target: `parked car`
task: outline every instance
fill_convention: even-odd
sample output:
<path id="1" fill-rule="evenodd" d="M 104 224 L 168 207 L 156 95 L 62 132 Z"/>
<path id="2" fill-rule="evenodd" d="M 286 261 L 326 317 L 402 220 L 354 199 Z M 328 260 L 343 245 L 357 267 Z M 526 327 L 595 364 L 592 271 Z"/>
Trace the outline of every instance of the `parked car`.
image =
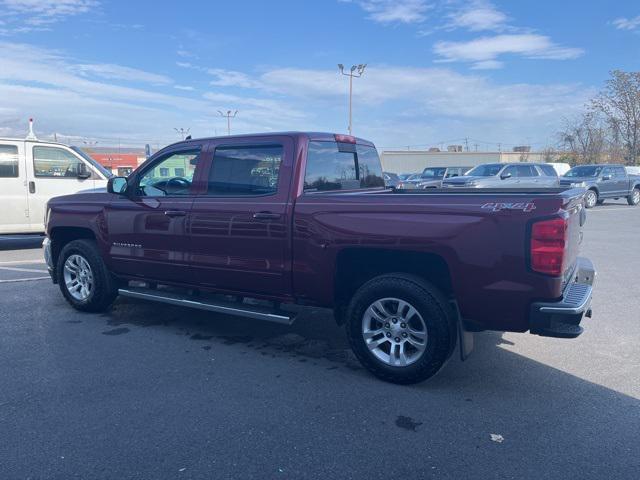
<path id="1" fill-rule="evenodd" d="M 106 188 L 107 180 L 112 174 L 77 147 L 72 147 L 59 143 L 25 139 L 0 138 L 0 200 L 3 212 L 0 216 L 0 234 L 35 233 L 44 233 L 45 206 L 48 200 L 56 196 L 64 195 L 95 188 Z"/>
<path id="2" fill-rule="evenodd" d="M 399 174 L 398 176 L 401 181 L 407 180 L 411 177 L 416 175 L 420 175 L 417 173 L 401 173 L 403 174 Z"/>
<path id="3" fill-rule="evenodd" d="M 482 164 L 472 169 L 463 176 L 443 180 L 442 187 L 489 188 L 525 188 L 559 187 L 559 178 L 554 168 L 544 163 L 496 163 L 494 164 Z"/>
<path id="4" fill-rule="evenodd" d="M 585 207 L 591 208 L 598 204 L 602 204 L 607 199 L 627 198 L 628 204 L 634 206 L 640 204 L 640 176 L 628 174 L 623 165 L 607 164 L 583 165 L 574 167 L 561 178 L 561 186 L 570 188 L 577 187 L 583 187 L 587 189 L 585 197 Z"/>
<path id="5" fill-rule="evenodd" d="M 472 349 L 472 331 L 491 330 L 522 332 L 569 339 L 580 335 L 582 317 L 589 314 L 595 268 L 578 254 L 584 216 L 583 189 L 527 189 L 507 192 L 491 189 L 469 192 L 416 190 L 399 192 L 385 188 L 379 157 L 373 143 L 350 136 L 318 133 L 278 133 L 186 140 L 162 149 L 127 177 L 111 178 L 105 193 L 81 193 L 54 198 L 49 202 L 44 253 L 51 276 L 70 305 L 81 311 L 97 312 L 108 308 L 118 295 L 288 324 L 296 317 L 290 304 L 333 308 L 337 323 L 346 325 L 350 345 L 362 364 L 376 376 L 393 383 L 415 383 L 435 375 L 459 344 L 464 359 Z M 163 165 L 175 163 L 177 159 L 195 167 L 193 173 L 159 183 L 148 182 Z M 277 182 L 272 186 L 251 173 L 263 165 L 279 165 Z"/>
<path id="6" fill-rule="evenodd" d="M 470 167 L 426 167 L 422 173 L 409 178 L 398 185 L 398 189 L 413 189 L 440 188 L 442 185 L 442 180 L 446 178 L 454 178 L 462 175 L 470 169 Z"/>
<path id="7" fill-rule="evenodd" d="M 396 188 L 399 184 L 401 181 L 398 175 L 394 173 L 390 172 L 383 172 L 383 176 L 385 183 L 386 186 L 390 188 Z"/>
<path id="8" fill-rule="evenodd" d="M 571 168 L 571 167 L 568 163 L 558 162 L 548 162 L 545 164 L 552 166 L 558 175 L 561 176 L 567 173 Z"/>
<path id="9" fill-rule="evenodd" d="M 628 174 L 631 175 L 639 175 L 640 177 L 640 166 L 626 166 L 625 169 L 626 169 Z"/>

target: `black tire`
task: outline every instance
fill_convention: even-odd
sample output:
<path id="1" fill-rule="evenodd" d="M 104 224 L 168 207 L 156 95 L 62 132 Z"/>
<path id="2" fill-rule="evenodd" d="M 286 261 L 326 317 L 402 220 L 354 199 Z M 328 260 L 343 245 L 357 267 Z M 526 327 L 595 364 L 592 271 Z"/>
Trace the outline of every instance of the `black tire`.
<path id="1" fill-rule="evenodd" d="M 85 239 L 71 241 L 64 246 L 58 257 L 56 268 L 57 279 L 61 292 L 70 305 L 78 310 L 88 312 L 100 312 L 108 309 L 118 295 L 117 282 L 108 270 L 94 241 Z M 82 300 L 75 298 L 66 285 L 64 272 L 67 259 L 73 255 L 80 256 L 89 264 L 92 276 L 93 284 L 87 298 Z"/>
<path id="2" fill-rule="evenodd" d="M 362 365 L 374 375 L 382 380 L 399 384 L 414 384 L 425 380 L 436 374 L 446 362 L 455 348 L 457 328 L 452 310 L 442 292 L 434 286 L 419 277 L 401 273 L 381 275 L 369 281 L 356 291 L 345 314 L 347 335 L 352 349 Z M 405 366 L 393 366 L 376 357 L 368 347 L 363 334 L 363 318 L 367 309 L 377 300 L 390 297 L 400 299 L 409 303 L 416 309 L 426 324 L 427 338 L 425 350 L 410 364 Z"/>
<path id="3" fill-rule="evenodd" d="M 597 205 L 599 199 L 598 197 L 598 193 L 594 190 L 590 189 L 592 190 L 588 190 L 585 194 L 584 199 L 585 208 L 592 208 Z"/>
<path id="4" fill-rule="evenodd" d="M 596 203 L 599 206 L 603 205 L 605 203 L 605 199 L 598 199 Z"/>
<path id="5" fill-rule="evenodd" d="M 632 206 L 637 206 L 640 202 L 640 187 L 635 187 L 627 198 L 628 204 Z"/>

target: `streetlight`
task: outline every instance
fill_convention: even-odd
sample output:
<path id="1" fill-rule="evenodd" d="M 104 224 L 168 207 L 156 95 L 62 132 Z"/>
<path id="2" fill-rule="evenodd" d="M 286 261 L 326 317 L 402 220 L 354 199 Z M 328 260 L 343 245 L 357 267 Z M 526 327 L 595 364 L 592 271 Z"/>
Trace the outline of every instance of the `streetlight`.
<path id="1" fill-rule="evenodd" d="M 231 112 L 233 111 L 229 110 L 225 113 L 221 112 L 223 111 L 218 110 L 218 112 L 221 116 L 226 118 L 227 120 L 227 125 L 228 135 L 232 134 L 231 133 L 230 125 L 231 123 L 231 118 L 235 118 L 238 112 L 236 109 L 233 113 Z"/>
<path id="2" fill-rule="evenodd" d="M 180 135 L 181 139 L 181 140 L 185 140 L 190 130 L 190 128 L 185 129 L 181 127 L 182 128 L 174 128 L 175 131 Z"/>
<path id="3" fill-rule="evenodd" d="M 354 65 L 350 67 L 350 72 L 345 73 L 343 64 L 337 64 L 341 74 L 349 77 L 349 125 L 348 127 L 349 135 L 352 135 L 352 102 L 353 78 L 359 78 L 362 76 L 367 65 L 365 64 Z"/>

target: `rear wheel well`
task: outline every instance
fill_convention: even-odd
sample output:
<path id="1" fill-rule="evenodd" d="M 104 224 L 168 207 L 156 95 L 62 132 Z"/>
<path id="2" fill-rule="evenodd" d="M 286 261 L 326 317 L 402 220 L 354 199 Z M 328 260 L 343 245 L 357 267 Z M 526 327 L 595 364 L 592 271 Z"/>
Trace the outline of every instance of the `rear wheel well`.
<path id="1" fill-rule="evenodd" d="M 51 248 L 51 252 L 54 266 L 56 265 L 59 253 L 61 252 L 65 245 L 74 240 L 82 239 L 97 240 L 92 230 L 86 228 L 76 227 L 56 227 L 50 232 Z"/>
<path id="2" fill-rule="evenodd" d="M 420 252 L 377 249 L 347 249 L 339 253 L 336 263 L 334 305 L 338 323 L 343 323 L 343 313 L 351 298 L 361 285 L 375 277 L 385 274 L 401 272 L 414 275 L 428 281 L 439 289 L 446 297 L 451 297 L 453 293 L 450 271 L 446 262 L 442 257 L 436 254 Z"/>

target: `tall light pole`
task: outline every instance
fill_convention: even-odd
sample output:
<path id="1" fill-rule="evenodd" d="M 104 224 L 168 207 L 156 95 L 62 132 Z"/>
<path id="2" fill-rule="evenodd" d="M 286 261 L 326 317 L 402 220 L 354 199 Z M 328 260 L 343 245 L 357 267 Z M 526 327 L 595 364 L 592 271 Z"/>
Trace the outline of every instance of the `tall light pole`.
<path id="1" fill-rule="evenodd" d="M 349 122 L 348 129 L 349 135 L 352 135 L 352 100 L 353 82 L 353 78 L 359 78 L 362 76 L 367 65 L 366 64 L 352 65 L 349 72 L 344 72 L 344 64 L 337 64 L 341 74 L 349 77 Z"/>
<path id="2" fill-rule="evenodd" d="M 185 129 L 181 127 L 182 128 L 174 128 L 175 131 L 180 135 L 181 139 L 181 140 L 185 140 L 190 130 L 190 128 Z"/>
<path id="3" fill-rule="evenodd" d="M 231 127 L 230 129 L 231 122 L 231 118 L 235 118 L 238 112 L 236 109 L 233 113 L 231 112 L 233 111 L 229 110 L 225 113 L 221 112 L 223 111 L 218 110 L 218 114 L 219 113 L 221 117 L 223 117 L 227 119 L 227 127 L 228 135 L 232 134 L 231 133 Z"/>

